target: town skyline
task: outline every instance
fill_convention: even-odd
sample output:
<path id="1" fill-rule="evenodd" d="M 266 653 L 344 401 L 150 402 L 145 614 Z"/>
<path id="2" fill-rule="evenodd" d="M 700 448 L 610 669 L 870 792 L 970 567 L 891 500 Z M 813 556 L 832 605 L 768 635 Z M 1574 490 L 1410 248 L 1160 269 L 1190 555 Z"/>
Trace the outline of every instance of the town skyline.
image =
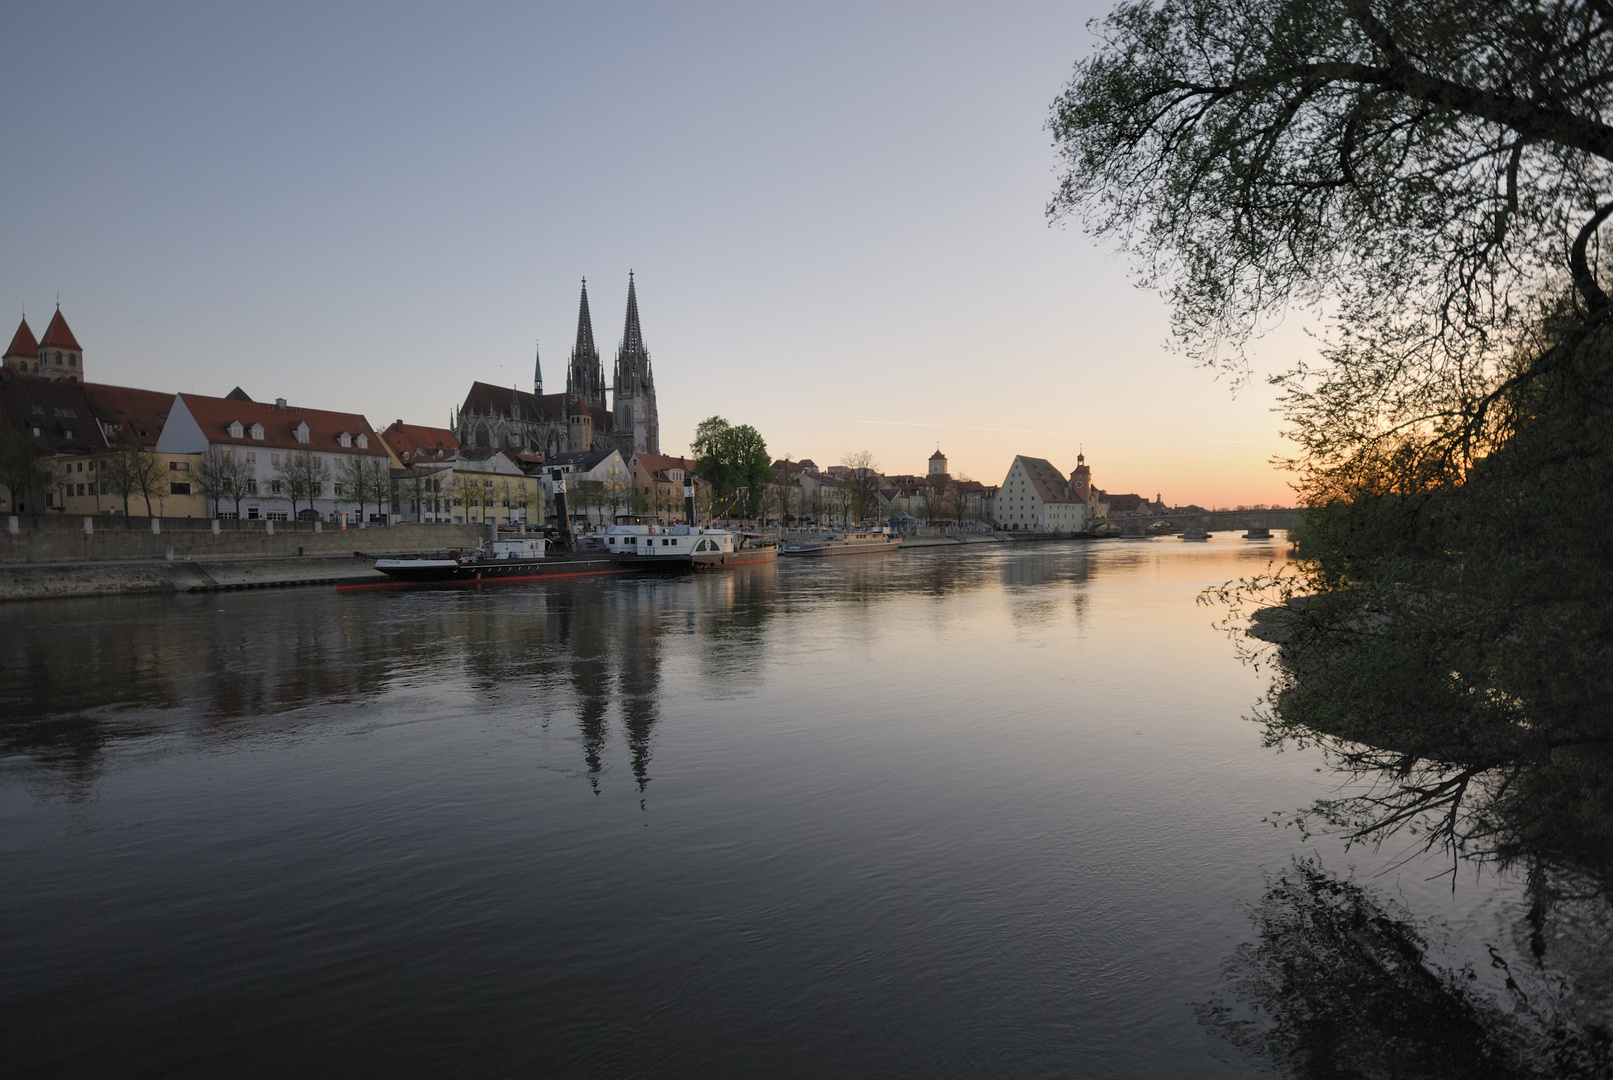
<path id="1" fill-rule="evenodd" d="M 104 382 L 223 394 L 239 383 L 257 397 L 316 398 L 374 419 L 446 424 L 446 405 L 471 380 L 526 386 L 534 347 L 563 364 L 582 276 L 598 291 L 601 351 L 615 350 L 628 271 L 637 271 L 648 340 L 662 378 L 660 423 L 668 451 L 685 447 L 697 423 L 714 413 L 757 426 L 775 454 L 824 460 L 867 448 L 888 471 L 915 471 L 939 441 L 961 473 L 995 483 L 1016 453 L 1038 454 L 1067 469 L 1082 449 L 1112 487 L 1205 504 L 1289 502 L 1287 479 L 1267 462 L 1284 451 L 1269 389 L 1257 377 L 1239 392 L 1170 350 L 1164 305 L 1134 285 L 1122 257 L 1044 219 L 1056 161 L 1041 123 L 1099 4 L 989 12 L 842 9 L 836 14 L 620 11 L 375 15 L 310 9 L 137 17 L 114 8 L 19 13 L 17 37 L 76 56 L 71 84 L 0 73 L 17 108 L 7 122 L 16 142 L 71 169 L 18 171 L 0 302 L 46 319 L 59 293 Z M 1255 372 L 1285 367 L 1311 350 L 1297 319 L 1269 341 Z"/>

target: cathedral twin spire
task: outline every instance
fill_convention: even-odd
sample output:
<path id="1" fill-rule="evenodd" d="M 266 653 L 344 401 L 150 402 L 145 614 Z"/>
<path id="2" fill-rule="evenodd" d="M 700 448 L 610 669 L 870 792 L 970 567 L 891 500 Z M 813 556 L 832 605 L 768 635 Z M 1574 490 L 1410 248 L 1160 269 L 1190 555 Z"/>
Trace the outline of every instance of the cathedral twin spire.
<path id="1" fill-rule="evenodd" d="M 639 316 L 634 275 L 630 272 L 623 340 L 616 357 L 613 386 L 612 418 L 615 439 L 624 451 L 659 453 L 657 409 L 649 354 L 645 346 Z M 570 356 L 565 393 L 580 399 L 583 404 L 605 410 L 606 398 L 603 366 L 594 336 L 585 278 L 580 295 L 576 342 Z M 535 366 L 535 391 L 542 396 L 541 363 Z"/>

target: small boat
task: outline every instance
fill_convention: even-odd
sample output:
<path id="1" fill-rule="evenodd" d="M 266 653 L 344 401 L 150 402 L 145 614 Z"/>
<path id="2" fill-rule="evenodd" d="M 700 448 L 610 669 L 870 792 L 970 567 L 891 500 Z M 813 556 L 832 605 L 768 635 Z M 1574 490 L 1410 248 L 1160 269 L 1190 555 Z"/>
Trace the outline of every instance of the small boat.
<path id="1" fill-rule="evenodd" d="M 875 530 L 845 531 L 804 538 L 787 543 L 780 554 L 792 557 L 814 557 L 885 552 L 895 550 L 901 546 L 901 538 L 886 527 Z"/>
<path id="2" fill-rule="evenodd" d="M 446 551 L 411 556 L 378 558 L 374 567 L 395 581 L 407 583 L 476 583 L 526 581 L 543 578 L 623 572 L 602 555 L 583 552 L 564 552 L 551 557 L 547 552 L 548 543 L 543 537 L 519 537 L 496 540 L 476 549 Z"/>
<path id="3" fill-rule="evenodd" d="M 649 525 L 613 525 L 606 529 L 604 539 L 606 553 L 613 565 L 633 569 L 677 572 L 775 561 L 778 552 L 772 538 L 763 534 L 735 533 L 719 529 L 707 529 L 686 525 L 667 526 Z"/>
<path id="4" fill-rule="evenodd" d="M 1244 534 L 1244 539 L 1254 541 L 1268 541 L 1272 539 L 1272 535 L 1270 529 L 1263 525 L 1258 525 L 1249 527 L 1249 531 Z"/>

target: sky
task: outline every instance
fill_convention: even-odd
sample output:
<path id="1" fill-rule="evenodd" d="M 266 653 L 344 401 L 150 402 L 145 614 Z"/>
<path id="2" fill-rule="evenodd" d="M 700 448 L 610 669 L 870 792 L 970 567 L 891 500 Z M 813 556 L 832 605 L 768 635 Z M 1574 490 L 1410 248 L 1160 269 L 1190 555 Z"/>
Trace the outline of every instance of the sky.
<path id="1" fill-rule="evenodd" d="M 630 269 L 656 378 L 663 452 L 680 453 L 708 415 L 756 426 L 774 453 L 827 465 L 866 448 L 886 473 L 922 472 L 938 445 L 954 473 L 996 484 L 1019 452 L 1069 470 L 1083 451 L 1099 487 L 1212 506 L 1290 502 L 1287 476 L 1269 463 L 1286 449 L 1270 389 L 1258 381 L 1237 391 L 1172 348 L 1163 301 L 1135 286 L 1129 258 L 1044 214 L 1059 171 L 1045 120 L 1108 4 L 448 5 L 8 5 L 4 26 L 13 49 L 35 59 L 0 68 L 8 162 L 0 234 L 0 312 L 42 331 L 58 298 L 95 382 L 221 395 L 238 385 L 258 399 L 364 413 L 378 429 L 395 420 L 444 426 L 474 379 L 531 390 L 535 348 L 550 392 L 563 387 L 584 276 L 607 375 L 621 339 Z M 1305 350 L 1293 326 L 1257 350 L 1257 370 L 1285 368 Z"/>

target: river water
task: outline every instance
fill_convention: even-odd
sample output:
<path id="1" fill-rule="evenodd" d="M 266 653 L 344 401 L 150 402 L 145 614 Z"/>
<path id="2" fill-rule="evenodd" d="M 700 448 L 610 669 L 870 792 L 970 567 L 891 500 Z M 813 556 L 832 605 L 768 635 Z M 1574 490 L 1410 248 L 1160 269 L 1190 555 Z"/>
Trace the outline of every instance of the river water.
<path id="1" fill-rule="evenodd" d="M 1313 753 L 1265 749 L 1250 715 L 1267 675 L 1241 662 L 1198 595 L 1205 586 L 1264 570 L 1283 547 L 1219 537 L 1207 544 L 1117 541 L 819 560 L 678 579 L 598 579 L 472 591 L 310 590 L 66 601 L 5 606 L 0 682 L 0 1025 L 8 1075 L 188 1076 L 310 1074 L 680 1076 L 1245 1076 L 1253 1068 L 1196 1020 L 1271 873 L 1311 851 L 1449 927 L 1458 949 L 1509 948 L 1521 903 L 1515 883 L 1463 873 L 1454 895 L 1438 858 L 1389 867 L 1394 852 L 1352 851 L 1262 821 L 1334 790 Z"/>

